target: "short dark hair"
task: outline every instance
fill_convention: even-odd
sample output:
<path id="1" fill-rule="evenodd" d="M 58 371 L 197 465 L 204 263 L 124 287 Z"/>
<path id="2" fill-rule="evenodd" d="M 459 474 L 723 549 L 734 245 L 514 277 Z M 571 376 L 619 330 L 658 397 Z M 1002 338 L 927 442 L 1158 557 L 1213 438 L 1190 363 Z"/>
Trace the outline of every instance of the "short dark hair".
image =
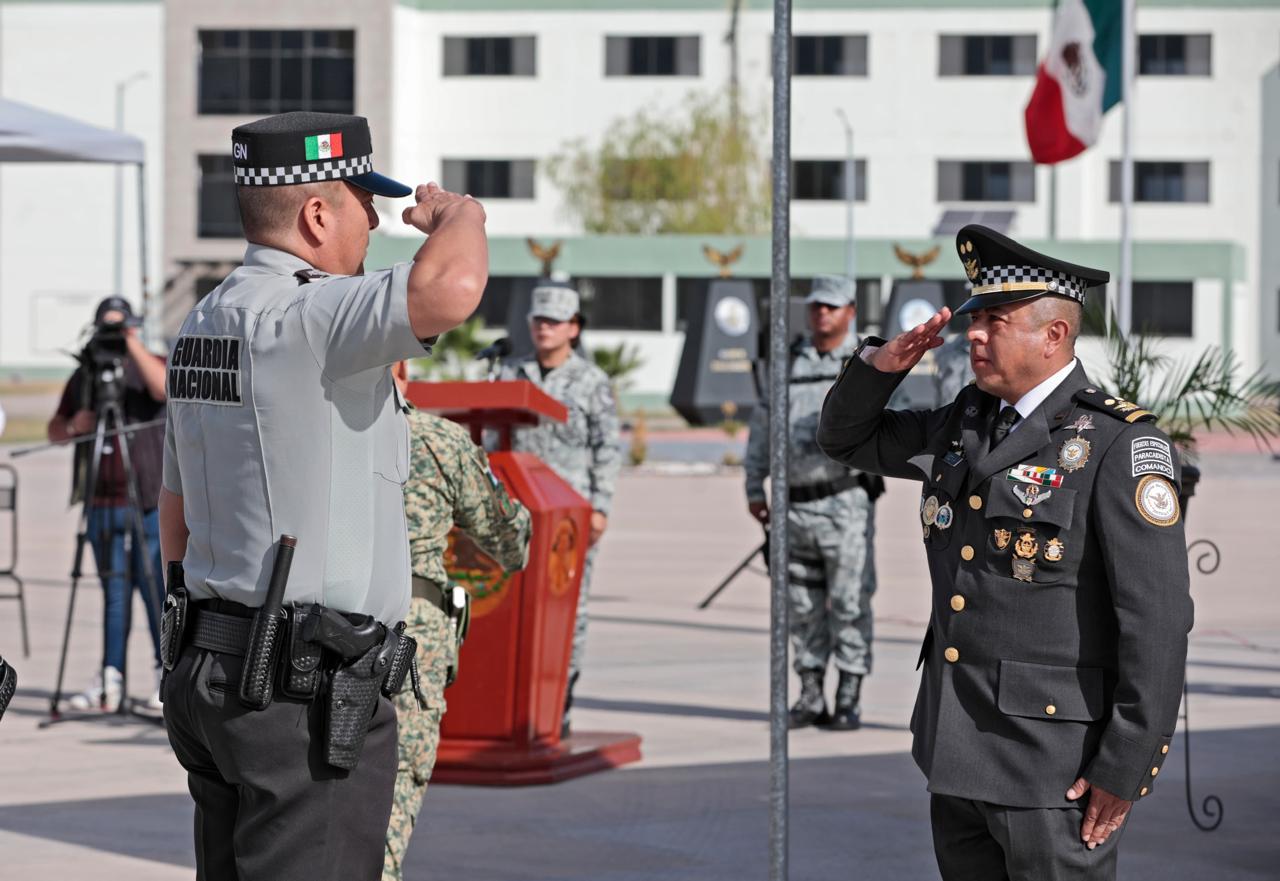
<path id="1" fill-rule="evenodd" d="M 238 185 L 236 189 L 242 226 L 246 238 L 252 240 L 265 239 L 286 232 L 293 226 L 299 210 L 304 202 L 313 196 L 330 197 L 335 186 L 342 186 L 342 181 L 328 181 L 303 184 L 276 186 L 250 186 Z"/>

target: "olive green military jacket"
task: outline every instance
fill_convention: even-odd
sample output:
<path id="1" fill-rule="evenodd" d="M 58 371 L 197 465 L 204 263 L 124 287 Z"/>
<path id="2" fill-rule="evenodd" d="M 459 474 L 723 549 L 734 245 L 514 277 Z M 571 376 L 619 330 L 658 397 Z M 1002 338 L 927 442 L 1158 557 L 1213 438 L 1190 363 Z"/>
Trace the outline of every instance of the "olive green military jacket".
<path id="1" fill-rule="evenodd" d="M 828 454 L 847 465 L 883 475 L 922 481 L 920 520 L 910 527 L 922 536 L 933 585 L 932 612 L 920 658 L 924 671 L 911 723 L 914 757 L 935 793 L 1018 807 L 1067 807 L 1065 792 L 1079 776 L 1122 798 L 1135 800 L 1151 792 L 1175 729 L 1185 670 L 1186 645 L 1193 614 L 1183 525 L 1177 491 L 1180 481 L 1178 457 L 1150 414 L 1095 389 L 1079 365 L 1002 443 L 990 450 L 988 436 L 1001 402 L 970 384 L 950 404 L 934 411 L 890 411 L 882 409 L 904 374 L 881 373 L 854 355 L 826 398 L 817 441 Z"/>

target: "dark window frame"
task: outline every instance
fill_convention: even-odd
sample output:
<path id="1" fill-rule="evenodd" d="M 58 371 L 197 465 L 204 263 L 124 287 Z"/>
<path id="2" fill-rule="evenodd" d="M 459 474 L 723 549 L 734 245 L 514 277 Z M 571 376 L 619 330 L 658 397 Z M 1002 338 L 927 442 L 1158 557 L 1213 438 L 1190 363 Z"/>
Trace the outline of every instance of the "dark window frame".
<path id="1" fill-rule="evenodd" d="M 463 158 L 447 157 L 442 160 L 442 178 L 446 189 L 467 193 L 479 199 L 531 200 L 536 198 L 536 163 L 534 159 L 520 158 Z"/>
<path id="2" fill-rule="evenodd" d="M 1033 33 L 977 34 L 938 34 L 938 77 L 1018 77 L 1035 75 L 1038 62 L 1038 35 Z"/>
<path id="3" fill-rule="evenodd" d="M 869 64 L 869 36 L 864 33 L 849 34 L 797 34 L 792 37 L 792 72 L 794 77 L 826 78 L 831 77 L 867 77 Z M 812 50 L 812 65 L 808 55 Z"/>
<path id="4" fill-rule="evenodd" d="M 1036 164 L 1022 160 L 938 159 L 935 166 L 937 178 L 937 202 L 944 203 L 987 204 L 1036 204 Z M 947 192 L 952 183 L 959 185 L 954 194 Z M 957 166 L 954 170 L 948 166 Z"/>
<path id="5" fill-rule="evenodd" d="M 696 78 L 701 76 L 701 34 L 610 34 L 605 36 L 605 79 L 685 77 Z"/>
<path id="6" fill-rule="evenodd" d="M 845 201 L 847 197 L 845 177 L 846 159 L 802 159 L 792 160 L 793 201 Z M 863 203 L 867 201 L 868 181 L 866 158 L 854 157 L 856 179 L 855 202 Z"/>
<path id="7" fill-rule="evenodd" d="M 511 34 L 487 34 L 483 35 L 444 35 L 442 42 L 442 76 L 450 79 L 484 77 L 519 78 L 533 78 L 537 76 L 537 37 L 533 35 Z M 499 47 L 504 45 L 508 54 L 504 60 Z"/>
<path id="8" fill-rule="evenodd" d="M 1212 166 L 1208 160 L 1134 160 L 1134 203 L 1206 205 L 1212 203 Z M 1121 160 L 1111 160 L 1109 166 L 1108 202 L 1120 203 Z"/>
<path id="9" fill-rule="evenodd" d="M 236 194 L 233 160 L 229 154 L 198 154 L 197 163 L 196 235 L 199 239 L 240 239 L 244 237 Z M 226 200 L 219 206 L 217 200 Z"/>
<path id="10" fill-rule="evenodd" d="M 1212 35 L 1205 33 L 1143 33 L 1138 36 L 1137 64 L 1139 76 L 1211 77 L 1213 73 L 1213 48 Z M 1202 57 L 1204 64 L 1203 71 L 1197 68 Z M 1203 46 L 1203 52 L 1198 51 Z"/>
<path id="11" fill-rule="evenodd" d="M 356 66 L 355 31 L 348 29 L 224 29 L 208 28 L 197 32 L 197 115 L 265 115 L 297 110 L 353 114 L 355 105 Z M 345 81 L 334 91 L 326 92 L 326 76 Z"/>

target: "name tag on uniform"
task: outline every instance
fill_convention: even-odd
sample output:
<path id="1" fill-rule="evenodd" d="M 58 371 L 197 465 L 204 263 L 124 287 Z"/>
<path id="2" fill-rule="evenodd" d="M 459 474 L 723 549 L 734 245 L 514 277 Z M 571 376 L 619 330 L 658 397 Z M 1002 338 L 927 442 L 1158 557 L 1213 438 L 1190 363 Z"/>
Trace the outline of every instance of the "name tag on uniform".
<path id="1" fill-rule="evenodd" d="M 241 359 L 242 339 L 230 336 L 182 335 L 177 341 L 170 357 L 167 378 L 167 394 L 170 402 L 185 402 L 226 406 L 243 406 L 241 379 Z"/>

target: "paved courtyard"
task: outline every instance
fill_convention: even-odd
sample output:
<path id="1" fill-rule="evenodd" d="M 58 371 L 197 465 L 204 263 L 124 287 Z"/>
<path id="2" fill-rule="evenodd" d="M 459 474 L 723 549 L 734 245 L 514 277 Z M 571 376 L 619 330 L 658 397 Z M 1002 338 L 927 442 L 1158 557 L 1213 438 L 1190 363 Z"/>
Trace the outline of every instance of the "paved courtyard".
<path id="1" fill-rule="evenodd" d="M 439 786 L 431 788 L 405 873 L 410 879 L 647 881 L 767 878 L 768 780 L 768 583 L 757 567 L 741 576 L 707 612 L 694 606 L 760 539 L 745 510 L 737 473 L 674 473 L 648 469 L 625 473 L 597 567 L 591 639 L 575 724 L 581 729 L 634 730 L 644 738 L 642 763 L 556 786 L 509 790 Z M 1217 574 L 1192 574 L 1198 616 L 1190 653 L 1193 797 L 1220 796 L 1226 816 L 1217 832 L 1198 832 L 1187 813 L 1182 726 L 1156 795 L 1136 807 L 1125 835 L 1120 877 L 1131 879 L 1280 879 L 1280 601 L 1278 597 L 1280 465 L 1235 443 L 1204 458 L 1205 480 L 1189 514 L 1189 539 L 1211 538 L 1223 552 Z M 21 459 L 21 573 L 26 580 L 33 646 L 30 659 L 22 659 L 15 603 L 0 603 L 0 651 L 19 668 L 20 690 L 0 729 L 0 878 L 180 879 L 192 877 L 191 810 L 184 779 L 159 726 L 110 718 L 41 727 L 56 676 L 76 518 L 66 505 L 70 457 L 59 451 Z M 934 879 L 923 780 L 910 761 L 907 723 L 917 680 L 913 665 L 927 615 L 927 581 L 917 535 L 915 487 L 894 481 L 878 513 L 875 672 L 864 689 L 865 727 L 857 733 L 799 732 L 790 737 L 792 879 Z M 78 595 L 68 663 L 68 689 L 81 689 L 91 675 L 100 649 L 101 592 L 90 578 Z M 145 638 L 135 628 L 130 657 L 133 694 L 144 698 L 151 685 Z"/>

